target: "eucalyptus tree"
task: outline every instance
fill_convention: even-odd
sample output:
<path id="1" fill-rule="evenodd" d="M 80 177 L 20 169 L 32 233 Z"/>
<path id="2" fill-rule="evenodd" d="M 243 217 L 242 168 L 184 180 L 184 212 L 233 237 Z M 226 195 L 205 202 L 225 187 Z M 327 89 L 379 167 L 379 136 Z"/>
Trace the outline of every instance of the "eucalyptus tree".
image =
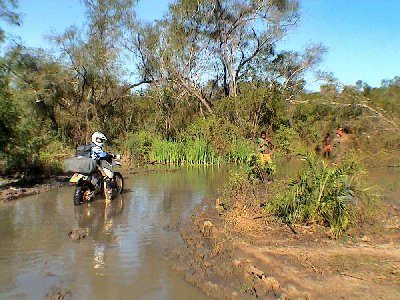
<path id="1" fill-rule="evenodd" d="M 131 0 L 83 0 L 86 10 L 87 24 L 84 29 L 73 27 L 68 28 L 63 34 L 52 37 L 61 50 L 61 58 L 64 65 L 69 69 L 70 75 L 69 82 L 74 88 L 74 92 L 69 94 L 70 110 L 76 121 L 75 130 L 80 132 L 81 139 L 88 139 L 87 133 L 97 128 L 110 127 L 108 116 L 113 113 L 112 106 L 129 96 L 128 84 L 125 79 L 127 71 L 123 57 L 122 39 L 124 35 L 125 22 L 135 18 L 134 6 L 137 1 Z"/>
<path id="2" fill-rule="evenodd" d="M 0 0 L 0 21 L 6 22 L 6 23 L 14 25 L 19 25 L 21 24 L 21 20 L 20 16 L 16 11 L 18 7 L 18 0 Z M 0 26 L 0 41 L 4 41 L 5 37 L 5 31 Z"/>
<path id="3" fill-rule="evenodd" d="M 188 100 L 200 103 L 200 110 L 204 107 L 209 113 L 213 113 L 210 104 L 202 89 L 204 81 L 204 74 L 209 73 L 209 64 L 206 49 L 199 48 L 196 44 L 199 36 L 192 29 L 190 32 L 168 14 L 164 19 L 153 24 L 141 24 L 138 30 L 134 29 L 133 38 L 129 40 L 130 45 L 129 49 L 135 53 L 136 57 L 136 65 L 140 79 L 135 85 L 131 85 L 135 87 L 142 84 L 150 84 L 155 88 L 159 88 L 161 94 L 164 88 L 171 88 L 176 91 L 176 95 L 180 100 L 184 101 Z"/>
<path id="4" fill-rule="evenodd" d="M 16 121 L 19 116 L 18 111 L 16 108 L 10 87 L 10 78 L 11 72 L 8 61 L 6 57 L 1 57 L 0 60 L 0 154 L 4 149 L 8 148 L 15 138 L 16 132 Z M 20 25 L 21 20 L 19 14 L 15 11 L 18 6 L 17 0 L 0 0 L 0 22 L 4 22 L 15 25 Z M 4 42 L 5 38 L 5 30 L 0 26 L 0 42 Z"/>
<path id="5" fill-rule="evenodd" d="M 196 47 L 206 52 L 208 62 L 216 65 L 209 68 L 209 76 L 213 73 L 215 80 L 221 81 L 226 96 L 236 96 L 238 92 L 238 82 L 245 77 L 253 63 L 260 57 L 273 57 L 275 53 L 275 44 L 299 21 L 299 5 L 297 0 L 178 0 L 170 8 L 171 19 L 181 25 L 184 33 L 191 33 L 194 37 Z"/>

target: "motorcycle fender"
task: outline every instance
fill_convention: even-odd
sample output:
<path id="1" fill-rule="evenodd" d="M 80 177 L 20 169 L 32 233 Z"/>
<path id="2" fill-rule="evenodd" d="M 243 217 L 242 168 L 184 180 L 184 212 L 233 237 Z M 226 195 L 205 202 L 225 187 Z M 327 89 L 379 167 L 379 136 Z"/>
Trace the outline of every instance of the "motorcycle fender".
<path id="1" fill-rule="evenodd" d="M 114 175 L 112 171 L 108 169 L 104 168 L 103 169 L 103 170 L 106 176 L 111 179 L 111 177 L 112 179 Z"/>

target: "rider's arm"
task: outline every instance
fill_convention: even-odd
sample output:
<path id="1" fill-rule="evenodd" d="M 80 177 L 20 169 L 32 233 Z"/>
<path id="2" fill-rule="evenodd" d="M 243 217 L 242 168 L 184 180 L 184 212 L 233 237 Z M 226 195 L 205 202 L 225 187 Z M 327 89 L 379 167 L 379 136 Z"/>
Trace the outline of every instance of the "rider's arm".
<path id="1" fill-rule="evenodd" d="M 91 152 L 92 159 L 98 160 L 107 156 L 107 152 L 103 151 L 101 147 L 97 146 L 93 146 L 95 147 L 92 147 Z"/>

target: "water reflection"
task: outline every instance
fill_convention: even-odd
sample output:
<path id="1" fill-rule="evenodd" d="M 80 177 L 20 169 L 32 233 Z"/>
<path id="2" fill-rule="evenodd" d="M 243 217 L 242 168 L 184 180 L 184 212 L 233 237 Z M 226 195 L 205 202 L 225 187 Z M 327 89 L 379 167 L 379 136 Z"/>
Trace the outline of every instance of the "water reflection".
<path id="1" fill-rule="evenodd" d="M 126 180 L 126 186 L 130 191 L 106 206 L 100 199 L 89 205 L 74 207 L 72 201 L 73 188 L 63 188 L 15 202 L 6 207 L 0 207 L 0 262 L 2 266 L 0 270 L 0 299 L 42 299 L 51 287 L 62 287 L 71 291 L 74 299 L 177 299 L 201 299 L 205 296 L 184 281 L 181 274 L 171 271 L 170 265 L 162 259 L 164 248 L 174 247 L 179 241 L 179 233 L 165 228 L 173 228 L 184 219 L 188 219 L 194 207 L 200 203 L 203 198 L 212 196 L 227 174 L 227 170 L 206 168 L 183 168 L 175 172 L 153 173 L 136 175 Z M 85 229 L 88 234 L 87 238 L 78 242 L 69 241 L 66 236 L 71 229 L 77 227 Z"/>

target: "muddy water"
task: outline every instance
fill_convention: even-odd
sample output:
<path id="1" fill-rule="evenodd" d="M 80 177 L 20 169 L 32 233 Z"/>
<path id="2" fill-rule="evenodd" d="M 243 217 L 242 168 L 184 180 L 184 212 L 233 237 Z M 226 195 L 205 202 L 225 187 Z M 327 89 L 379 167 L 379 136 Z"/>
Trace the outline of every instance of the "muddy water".
<path id="1" fill-rule="evenodd" d="M 106 208 L 100 199 L 88 206 L 74 207 L 72 203 L 73 188 L 67 187 L 55 189 L 50 192 L 13 202 L 6 206 L 0 206 L 0 299 L 43 299 L 50 290 L 60 287 L 71 292 L 73 299 L 207 299 L 198 290 L 185 282 L 181 274 L 171 270 L 171 265 L 163 259 L 163 251 L 180 243 L 179 235 L 175 228 L 183 220 L 188 220 L 194 207 L 206 197 L 212 197 L 220 184 L 227 176 L 226 169 L 196 168 L 189 169 L 183 168 L 175 172 L 136 174 L 127 179 L 125 184 L 128 191 Z M 385 201 L 400 208 L 400 168 L 380 168 L 370 170 L 370 178 L 373 185 L 380 187 L 385 197 Z M 67 238 L 67 232 L 76 227 L 84 228 L 89 235 L 83 241 L 73 242 Z M 293 164 L 282 164 L 278 169 L 283 174 L 293 173 Z"/>
<path id="2" fill-rule="evenodd" d="M 74 207 L 72 201 L 73 187 L 59 188 L 38 196 L 29 197 L 0 208 L 0 299 L 43 299 L 50 290 L 59 287 L 71 291 L 73 299 L 200 299 L 207 298 L 196 289 L 185 282 L 182 274 L 172 271 L 170 264 L 163 259 L 163 251 L 181 242 L 176 228 L 180 221 L 189 219 L 193 209 L 206 197 L 211 197 L 228 173 L 223 169 L 190 169 L 182 168 L 175 172 L 137 174 L 126 179 L 125 185 L 128 191 L 112 202 L 111 207 L 106 207 L 100 199 L 87 206 Z M 67 238 L 67 232 L 76 227 L 84 228 L 88 233 L 88 237 L 78 242 L 73 242 Z"/>
<path id="3" fill-rule="evenodd" d="M 391 168 L 385 167 L 383 168 L 373 168 L 368 171 L 368 179 L 371 186 L 373 188 L 382 196 L 385 203 L 393 206 L 398 209 L 400 209 L 400 168 Z"/>

